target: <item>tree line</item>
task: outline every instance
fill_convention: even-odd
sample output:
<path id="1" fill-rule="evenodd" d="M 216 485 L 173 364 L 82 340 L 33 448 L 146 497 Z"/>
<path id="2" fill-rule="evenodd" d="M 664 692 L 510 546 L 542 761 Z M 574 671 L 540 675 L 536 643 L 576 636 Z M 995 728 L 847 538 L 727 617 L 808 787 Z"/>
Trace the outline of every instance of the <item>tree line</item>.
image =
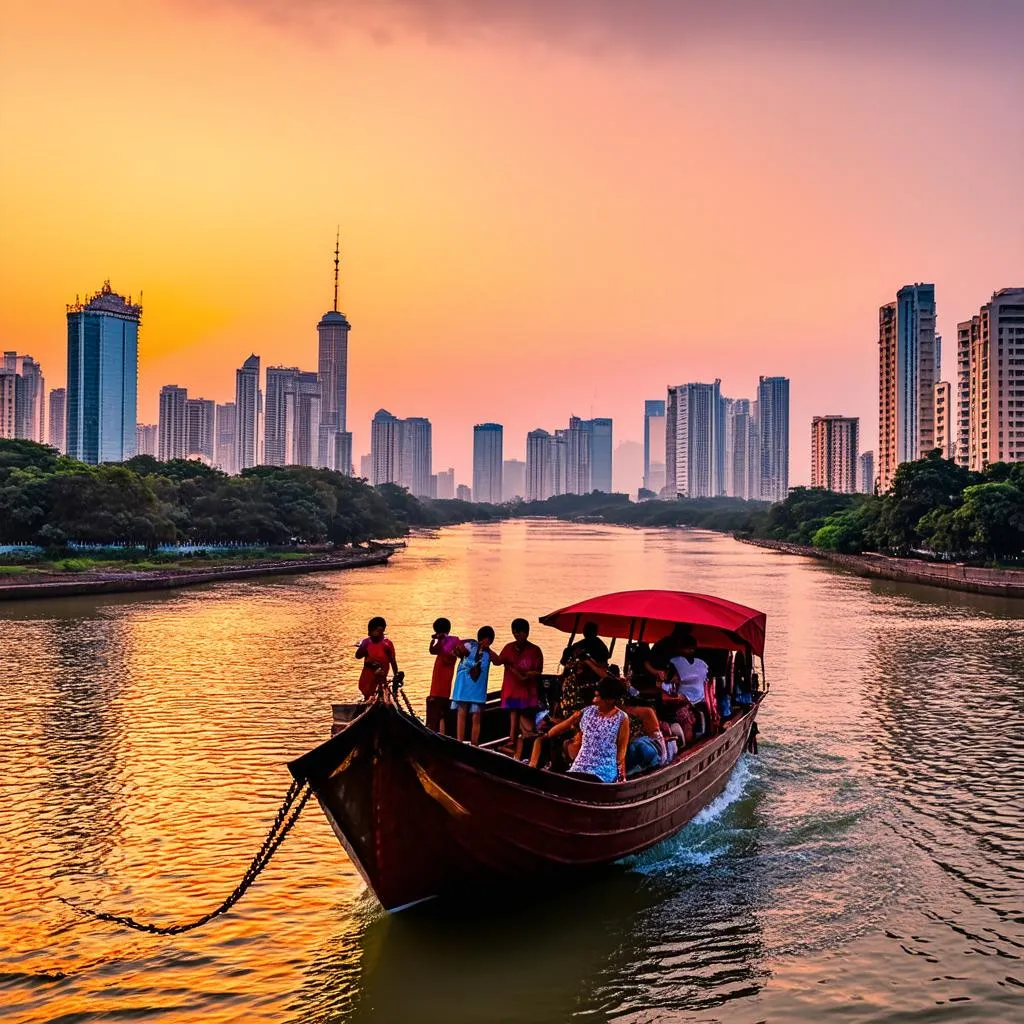
<path id="1" fill-rule="evenodd" d="M 192 459 L 162 462 L 140 455 L 122 464 L 86 465 L 41 444 L 20 440 L 0 440 L 0 544 L 33 544 L 56 550 L 71 543 L 120 544 L 152 549 L 163 544 L 350 544 L 404 535 L 411 527 L 434 527 L 466 522 L 539 516 L 637 526 L 690 526 L 850 553 L 869 550 L 908 555 L 920 552 L 975 560 L 1020 558 L 1024 552 L 1024 464 L 995 463 L 982 474 L 968 471 L 935 453 L 898 467 L 892 491 L 884 495 L 850 495 L 803 487 L 793 488 L 785 501 L 773 505 L 728 498 L 633 502 L 624 494 L 563 495 L 543 501 L 495 505 L 419 500 L 394 483 L 377 486 L 323 468 L 258 466 L 232 477 Z"/>

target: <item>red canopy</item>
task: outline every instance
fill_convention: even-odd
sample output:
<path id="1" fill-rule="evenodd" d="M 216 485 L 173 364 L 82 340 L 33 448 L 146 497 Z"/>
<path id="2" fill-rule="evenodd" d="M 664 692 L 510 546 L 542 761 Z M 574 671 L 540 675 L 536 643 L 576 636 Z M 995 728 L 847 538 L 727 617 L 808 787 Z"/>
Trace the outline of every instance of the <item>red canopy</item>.
<path id="1" fill-rule="evenodd" d="M 714 596 L 662 590 L 645 590 L 615 593 L 589 599 L 542 616 L 540 622 L 566 632 L 578 631 L 586 622 L 596 622 L 600 636 L 637 639 L 653 642 L 669 634 L 678 623 L 690 626 L 699 648 L 750 649 L 759 657 L 763 654 L 766 624 L 766 614 Z"/>

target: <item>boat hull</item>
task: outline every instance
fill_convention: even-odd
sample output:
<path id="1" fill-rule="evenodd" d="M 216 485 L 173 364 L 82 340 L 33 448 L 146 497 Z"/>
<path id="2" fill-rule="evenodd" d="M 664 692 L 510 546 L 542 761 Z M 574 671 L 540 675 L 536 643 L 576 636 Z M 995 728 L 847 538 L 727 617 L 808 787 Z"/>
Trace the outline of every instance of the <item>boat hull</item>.
<path id="1" fill-rule="evenodd" d="M 387 702 L 371 703 L 343 732 L 288 766 L 296 779 L 309 782 L 336 835 L 384 907 L 391 911 L 507 876 L 518 881 L 566 870 L 600 866 L 648 848 L 677 832 L 724 790 L 731 772 L 745 748 L 757 713 L 757 704 L 730 720 L 721 734 L 690 749 L 669 766 L 624 783 L 609 785 L 531 768 L 501 754 L 437 735 Z"/>

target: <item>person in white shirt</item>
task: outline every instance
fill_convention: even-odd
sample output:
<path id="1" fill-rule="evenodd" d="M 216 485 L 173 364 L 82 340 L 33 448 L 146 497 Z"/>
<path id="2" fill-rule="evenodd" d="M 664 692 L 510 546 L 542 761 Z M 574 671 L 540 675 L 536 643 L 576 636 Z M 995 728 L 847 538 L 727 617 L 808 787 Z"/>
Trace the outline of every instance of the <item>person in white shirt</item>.
<path id="1" fill-rule="evenodd" d="M 692 636 L 685 636 L 680 643 L 680 654 L 671 659 L 668 677 L 661 685 L 663 692 L 663 702 L 670 706 L 674 702 L 681 703 L 683 697 L 689 703 L 699 724 L 700 734 L 706 734 L 709 721 L 709 715 L 705 697 L 705 683 L 709 676 L 709 666 L 701 659 L 696 657 L 696 642 Z"/>

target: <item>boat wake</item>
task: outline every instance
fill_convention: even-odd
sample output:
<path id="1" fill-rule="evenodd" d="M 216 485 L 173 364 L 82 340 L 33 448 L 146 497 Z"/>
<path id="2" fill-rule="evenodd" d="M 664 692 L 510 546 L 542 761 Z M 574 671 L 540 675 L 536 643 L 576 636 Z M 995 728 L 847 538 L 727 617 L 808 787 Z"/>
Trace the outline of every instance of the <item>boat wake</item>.
<path id="1" fill-rule="evenodd" d="M 622 863 L 632 870 L 642 874 L 656 874 L 672 867 L 705 867 L 732 849 L 736 830 L 729 821 L 728 812 L 746 796 L 751 782 L 755 777 L 749 755 L 743 755 L 737 763 L 723 792 L 703 809 L 679 832 L 647 851 L 624 859 Z"/>

